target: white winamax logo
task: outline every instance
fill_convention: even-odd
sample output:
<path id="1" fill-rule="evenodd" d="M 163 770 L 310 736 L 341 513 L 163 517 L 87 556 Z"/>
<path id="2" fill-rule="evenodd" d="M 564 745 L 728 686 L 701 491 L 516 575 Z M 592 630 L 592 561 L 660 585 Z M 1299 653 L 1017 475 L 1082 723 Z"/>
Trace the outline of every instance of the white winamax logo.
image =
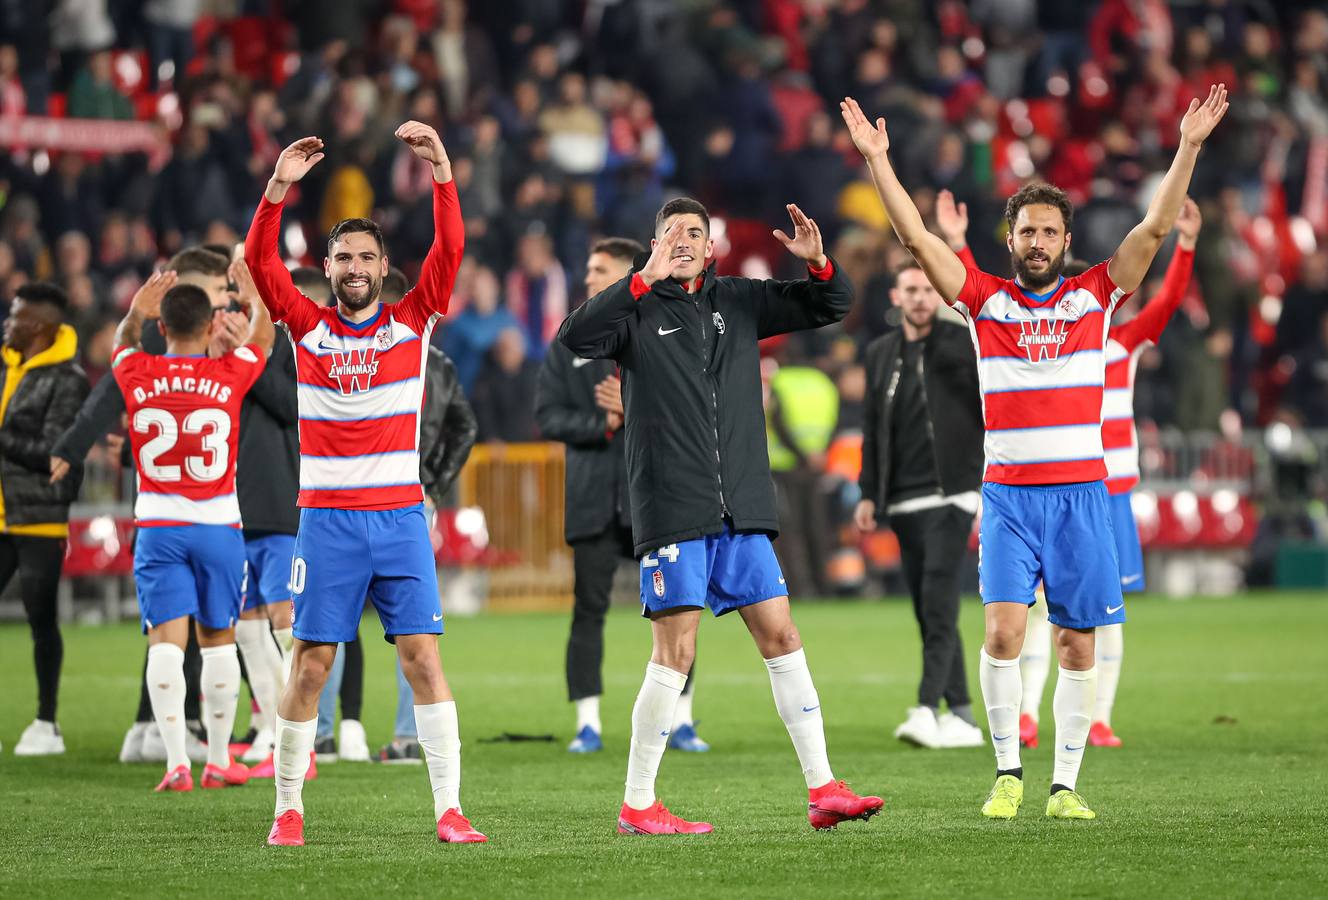
<path id="1" fill-rule="evenodd" d="M 1066 319 L 1037 319 L 1032 321 L 1025 320 L 1020 322 L 1021 333 L 1017 344 L 1026 351 L 1030 362 L 1058 359 L 1060 350 L 1066 339 Z"/>

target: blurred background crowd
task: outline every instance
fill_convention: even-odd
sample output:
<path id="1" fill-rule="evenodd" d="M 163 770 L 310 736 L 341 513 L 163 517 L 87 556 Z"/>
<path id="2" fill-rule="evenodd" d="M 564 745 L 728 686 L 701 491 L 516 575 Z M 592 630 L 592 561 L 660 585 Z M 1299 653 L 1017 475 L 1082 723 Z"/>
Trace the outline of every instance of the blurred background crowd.
<path id="1" fill-rule="evenodd" d="M 152 146 L 124 152 L 58 150 L 64 131 L 40 149 L 13 141 L 0 163 L 0 282 L 7 298 L 26 278 L 54 279 L 68 290 L 89 376 L 105 375 L 114 325 L 142 276 L 186 243 L 233 243 L 243 234 L 279 150 L 296 136 L 319 134 L 329 156 L 301 185 L 288 214 L 284 249 L 292 262 L 320 265 L 326 229 L 342 217 L 371 216 L 384 225 L 390 259 L 411 277 L 432 239 L 429 174 L 391 134 L 408 117 L 437 126 L 453 158 L 467 230 L 467 253 L 449 316 L 435 338 L 456 363 L 486 442 L 538 440 L 530 402 L 536 367 L 567 311 L 580 301 L 587 246 L 600 235 L 646 238 L 664 199 L 685 192 L 711 208 L 722 273 L 800 277 L 771 233 L 792 201 L 818 221 L 832 253 L 859 291 L 854 311 L 844 324 L 771 349 L 774 358 L 818 367 L 838 389 L 838 433 L 861 427 L 862 347 L 890 327 L 890 273 L 903 254 L 836 110 L 846 93 L 890 122 L 895 165 L 926 216 L 941 188 L 968 204 L 970 246 L 985 269 L 1005 274 L 1003 199 L 1035 176 L 1059 184 L 1076 202 L 1074 254 L 1091 263 L 1105 258 L 1139 217 L 1178 140 L 1178 122 L 1189 100 L 1220 80 L 1232 90 L 1230 125 L 1217 131 L 1200 160 L 1192 190 L 1205 215 L 1190 295 L 1159 345 L 1142 357 L 1136 403 L 1146 449 L 1154 432 L 1213 432 L 1235 442 L 1251 427 L 1328 428 L 1328 11 L 1311 0 L 511 0 L 489 3 L 448 0 L 3 0 L 0 4 L 0 116 L 121 121 Z M 820 453 L 789 465 L 834 466 Z"/>

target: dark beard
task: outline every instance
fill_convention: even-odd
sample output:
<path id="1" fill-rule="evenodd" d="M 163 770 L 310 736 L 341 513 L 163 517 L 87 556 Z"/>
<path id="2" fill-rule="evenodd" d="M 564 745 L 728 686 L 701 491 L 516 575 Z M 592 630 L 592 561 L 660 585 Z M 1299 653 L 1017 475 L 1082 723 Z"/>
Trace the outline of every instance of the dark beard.
<path id="1" fill-rule="evenodd" d="M 1011 251 L 1011 259 L 1012 267 L 1020 284 L 1025 287 L 1036 292 L 1057 282 L 1065 268 L 1067 252 L 1063 250 L 1059 256 L 1051 260 L 1045 273 L 1034 273 L 1029 270 L 1024 259 Z"/>
<path id="2" fill-rule="evenodd" d="M 345 292 L 341 283 L 336 283 L 333 288 L 335 296 L 338 302 L 349 310 L 357 312 L 366 308 L 378 299 L 381 289 L 381 279 L 371 279 L 367 291 L 362 299 L 352 299 Z"/>

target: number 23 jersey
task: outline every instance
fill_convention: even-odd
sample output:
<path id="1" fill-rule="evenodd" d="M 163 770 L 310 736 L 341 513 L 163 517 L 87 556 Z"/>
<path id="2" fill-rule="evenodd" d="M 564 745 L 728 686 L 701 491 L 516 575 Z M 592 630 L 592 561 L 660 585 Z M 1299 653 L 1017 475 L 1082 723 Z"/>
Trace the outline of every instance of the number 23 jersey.
<path id="1" fill-rule="evenodd" d="M 242 526 L 235 486 L 235 471 L 241 406 L 245 395 L 261 373 L 267 357 L 259 347 L 247 344 L 215 359 L 201 356 L 154 355 L 132 347 L 119 347 L 114 354 L 112 372 L 125 398 L 129 433 L 137 474 L 136 524 L 141 527 L 195 524 Z"/>

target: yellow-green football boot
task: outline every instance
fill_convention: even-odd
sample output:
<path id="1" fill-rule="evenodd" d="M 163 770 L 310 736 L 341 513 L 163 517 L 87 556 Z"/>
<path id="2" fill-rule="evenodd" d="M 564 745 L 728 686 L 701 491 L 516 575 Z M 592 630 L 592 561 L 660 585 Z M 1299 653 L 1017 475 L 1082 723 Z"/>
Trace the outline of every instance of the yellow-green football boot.
<path id="1" fill-rule="evenodd" d="M 998 777 L 986 801 L 982 807 L 982 815 L 989 818 L 1006 820 L 1014 818 L 1022 802 L 1024 793 L 1022 781 L 1013 775 L 1005 774 Z"/>
<path id="2" fill-rule="evenodd" d="M 1087 807 L 1083 799 L 1075 790 L 1061 790 L 1049 797 L 1046 809 L 1046 815 L 1053 818 L 1090 820 L 1095 819 L 1096 815 L 1094 811 Z"/>

